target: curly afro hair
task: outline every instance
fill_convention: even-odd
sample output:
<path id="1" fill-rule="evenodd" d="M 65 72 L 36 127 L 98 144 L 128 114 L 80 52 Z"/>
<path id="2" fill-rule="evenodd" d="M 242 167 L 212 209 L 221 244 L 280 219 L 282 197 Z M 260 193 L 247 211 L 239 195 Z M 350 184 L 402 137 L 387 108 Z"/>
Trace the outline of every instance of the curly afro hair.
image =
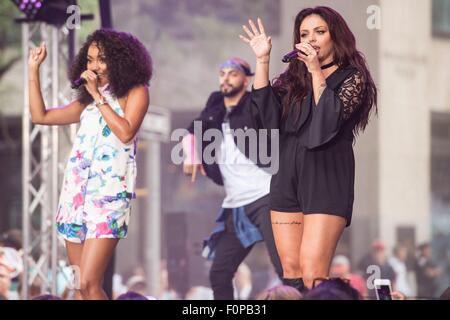
<path id="1" fill-rule="evenodd" d="M 144 45 L 135 37 L 128 33 L 115 31 L 110 29 L 99 29 L 88 36 L 86 41 L 75 58 L 69 73 L 69 78 L 72 82 L 79 78 L 82 72 L 87 69 L 87 55 L 89 46 L 95 42 L 98 46 L 101 54 L 105 56 L 105 60 L 108 70 L 110 90 L 113 95 L 118 98 L 125 96 L 131 88 L 140 85 L 149 85 L 153 70 L 151 57 Z M 90 103 L 94 100 L 83 85 L 77 91 L 77 98 L 81 103 L 86 104 Z"/>

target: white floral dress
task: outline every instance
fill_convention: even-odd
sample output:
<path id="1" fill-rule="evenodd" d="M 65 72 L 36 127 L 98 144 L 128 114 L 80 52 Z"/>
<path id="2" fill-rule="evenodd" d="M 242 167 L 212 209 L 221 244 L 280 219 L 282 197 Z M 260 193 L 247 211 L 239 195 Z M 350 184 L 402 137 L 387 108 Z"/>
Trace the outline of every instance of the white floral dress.
<path id="1" fill-rule="evenodd" d="M 137 136 L 130 142 L 125 144 L 118 139 L 105 122 L 99 109 L 92 103 L 83 110 L 80 119 L 80 126 L 65 169 L 64 177 L 56 219 L 58 232 L 65 239 L 72 242 L 81 243 L 87 239 L 98 238 L 126 238 L 131 208 L 130 201 L 135 195 Z M 117 98 L 113 97 L 105 85 L 100 91 L 114 111 L 120 116 L 124 115 Z"/>

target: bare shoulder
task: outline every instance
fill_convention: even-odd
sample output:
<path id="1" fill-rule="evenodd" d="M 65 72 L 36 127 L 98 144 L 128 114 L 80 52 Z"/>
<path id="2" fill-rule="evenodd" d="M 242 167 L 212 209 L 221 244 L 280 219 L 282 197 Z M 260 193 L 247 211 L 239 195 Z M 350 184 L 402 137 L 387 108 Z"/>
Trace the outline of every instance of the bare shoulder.
<path id="1" fill-rule="evenodd" d="M 148 96 L 149 94 L 149 87 L 146 85 L 139 85 L 130 89 L 127 95 L 128 98 L 135 96 L 140 96 L 141 98 L 144 94 L 144 96 Z"/>
<path id="2" fill-rule="evenodd" d="M 126 104 L 125 110 L 133 110 L 133 112 L 137 110 L 147 110 L 149 103 L 149 95 L 148 86 L 144 85 L 140 85 L 134 87 L 129 90 L 125 98 L 125 106 Z"/>

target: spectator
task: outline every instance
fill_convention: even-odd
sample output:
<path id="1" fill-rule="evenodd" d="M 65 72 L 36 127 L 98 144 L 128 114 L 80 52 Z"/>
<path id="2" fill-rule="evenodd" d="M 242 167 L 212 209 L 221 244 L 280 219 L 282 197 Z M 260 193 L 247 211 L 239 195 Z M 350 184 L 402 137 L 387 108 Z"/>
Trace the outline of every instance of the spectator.
<path id="1" fill-rule="evenodd" d="M 3 244 L 9 245 L 5 247 L 0 246 L 0 263 L 4 265 L 9 271 L 10 281 L 10 287 L 8 297 L 9 300 L 19 300 L 19 293 L 18 289 L 20 280 L 20 275 L 23 270 L 23 265 L 22 252 L 19 245 L 17 241 L 13 241 L 14 232 L 7 232 L 8 236 L 7 237 L 3 236 L 2 239 L 4 240 Z M 14 248 L 19 248 L 19 251 Z"/>
<path id="2" fill-rule="evenodd" d="M 9 292 L 11 284 L 10 270 L 9 270 L 7 266 L 1 263 L 0 264 L 0 300 L 8 300 L 9 296 Z"/>
<path id="3" fill-rule="evenodd" d="M 44 279 L 40 278 L 42 277 L 37 276 L 31 285 L 29 285 L 29 295 L 31 298 L 32 299 L 35 297 L 42 295 L 43 292 L 45 292 L 44 285 Z"/>
<path id="4" fill-rule="evenodd" d="M 157 296 L 161 300 L 179 300 L 181 295 L 174 289 L 172 288 L 171 287 L 169 283 L 169 273 L 167 267 L 167 261 L 162 259 L 161 263 L 160 276 L 160 291 Z"/>
<path id="5" fill-rule="evenodd" d="M 440 299 L 441 300 L 450 300 L 450 287 L 449 287 L 441 294 Z"/>
<path id="6" fill-rule="evenodd" d="M 424 243 L 419 246 L 419 251 L 416 264 L 416 276 L 418 292 L 418 296 L 422 298 L 430 298 L 436 296 L 437 284 L 437 279 L 442 271 L 437 266 L 432 259 L 432 249 L 430 243 Z"/>
<path id="7" fill-rule="evenodd" d="M 2 234 L 0 238 L 0 246 L 13 248 L 14 249 L 18 251 L 22 250 L 22 233 L 20 230 L 16 229 L 11 229 Z"/>
<path id="8" fill-rule="evenodd" d="M 123 282 L 123 278 L 121 274 L 115 273 L 113 276 L 113 300 L 116 300 L 119 295 L 127 292 L 127 289 L 124 283 Z"/>
<path id="9" fill-rule="evenodd" d="M 54 295 L 48 294 L 44 294 L 42 295 L 37 296 L 33 298 L 31 299 L 33 300 L 63 300 L 59 297 Z"/>
<path id="10" fill-rule="evenodd" d="M 395 272 L 391 266 L 387 263 L 386 249 L 384 243 L 378 240 L 372 242 L 371 248 L 371 252 L 362 259 L 359 264 L 358 267 L 363 274 L 365 279 L 366 279 L 373 274 L 367 272 L 368 266 L 378 266 L 380 270 L 380 278 L 385 279 L 389 279 L 394 286 L 396 278 Z"/>
<path id="11" fill-rule="evenodd" d="M 14 278 L 18 276 L 23 270 L 23 263 L 21 254 L 15 249 L 11 247 L 1 247 L 0 245 L 0 262 L 9 268 L 11 273 L 11 277 Z"/>
<path id="12" fill-rule="evenodd" d="M 131 291 L 128 292 L 120 295 L 119 295 L 116 300 L 149 300 L 147 297 L 139 293 Z"/>
<path id="13" fill-rule="evenodd" d="M 398 291 L 395 291 L 391 292 L 392 301 L 393 300 L 407 300 L 407 298 L 402 292 Z"/>
<path id="14" fill-rule="evenodd" d="M 367 296 L 367 287 L 365 279 L 361 276 L 359 274 L 351 273 L 351 267 L 349 259 L 343 255 L 335 256 L 332 262 L 330 270 L 330 276 L 337 278 L 349 279 L 350 285 L 358 291 L 360 295 L 364 297 Z"/>
<path id="15" fill-rule="evenodd" d="M 408 279 L 408 272 L 406 262 L 408 254 L 408 251 L 406 247 L 401 245 L 397 245 L 393 251 L 393 256 L 388 259 L 388 262 L 395 272 L 396 276 L 395 288 L 394 290 L 402 292 L 405 296 L 413 296 L 414 294 Z"/>
<path id="16" fill-rule="evenodd" d="M 146 295 L 147 287 L 145 280 L 142 276 L 138 275 L 134 276 L 133 276 L 127 281 L 126 288 L 127 286 L 127 291 L 138 293 L 145 296 Z"/>
<path id="17" fill-rule="evenodd" d="M 302 293 L 301 293 L 296 289 L 290 286 L 283 285 L 279 285 L 277 286 L 272 288 L 264 291 L 262 293 L 258 295 L 257 300 L 301 300 L 303 297 Z"/>
<path id="18" fill-rule="evenodd" d="M 330 279 L 321 279 L 320 284 L 316 285 L 317 278 L 314 282 L 313 287 L 308 293 L 305 297 L 305 300 L 360 300 L 362 298 L 357 290 L 350 285 L 349 281 L 339 278 L 334 278 Z"/>
<path id="19" fill-rule="evenodd" d="M 246 263 L 241 263 L 238 268 L 234 276 L 233 283 L 234 281 L 234 299 L 239 300 L 246 300 L 250 299 L 250 295 L 252 291 L 252 276 L 251 271 L 249 267 Z"/>
<path id="20" fill-rule="evenodd" d="M 185 299 L 186 300 L 213 300 L 213 298 L 214 298 L 212 289 L 202 286 L 195 286 L 191 288 L 190 288 L 186 294 Z"/>

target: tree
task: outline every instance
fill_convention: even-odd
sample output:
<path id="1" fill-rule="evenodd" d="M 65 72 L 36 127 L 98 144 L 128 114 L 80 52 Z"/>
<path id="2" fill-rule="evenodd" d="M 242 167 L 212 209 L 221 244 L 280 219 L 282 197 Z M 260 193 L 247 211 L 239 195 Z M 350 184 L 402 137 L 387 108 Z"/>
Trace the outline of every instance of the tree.
<path id="1" fill-rule="evenodd" d="M 21 42 L 20 25 L 15 22 L 14 19 L 18 14 L 19 12 L 16 6 L 10 1 L 1 1 L 0 4 L 0 82 L 2 77 L 13 65 L 16 62 L 20 59 L 20 44 Z"/>

